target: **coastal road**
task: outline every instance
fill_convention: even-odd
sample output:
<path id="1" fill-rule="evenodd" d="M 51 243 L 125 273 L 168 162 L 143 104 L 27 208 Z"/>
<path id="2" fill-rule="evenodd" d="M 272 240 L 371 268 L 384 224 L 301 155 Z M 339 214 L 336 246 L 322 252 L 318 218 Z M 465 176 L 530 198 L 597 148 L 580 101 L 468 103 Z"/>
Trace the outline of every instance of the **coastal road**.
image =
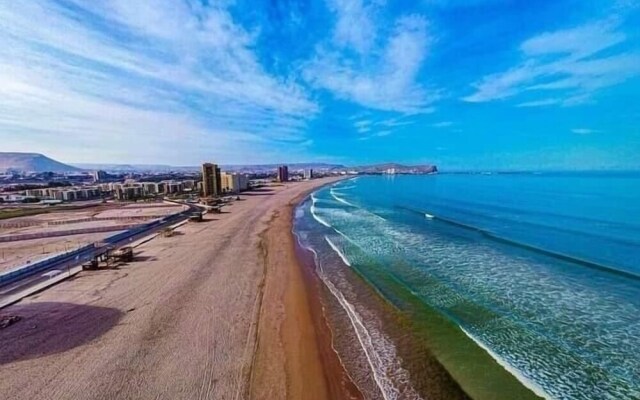
<path id="1" fill-rule="evenodd" d="M 320 180 L 287 185 L 250 193 L 231 205 L 221 214 L 208 214 L 204 222 L 183 225 L 173 237 L 159 237 L 138 247 L 140 261 L 116 269 L 82 273 L 49 289 L 2 310 L 2 315 L 18 315 L 22 320 L 0 331 L 0 392 L 3 398 L 19 399 L 246 399 L 251 392 L 260 393 L 259 388 L 250 388 L 249 383 L 257 345 L 259 312 L 283 311 L 280 299 L 262 306 L 262 293 L 267 272 L 264 260 L 269 249 L 262 247 L 261 234 L 268 226 L 276 210 L 282 210 L 293 198 L 327 181 Z M 277 386 L 274 399 L 286 398 L 290 381 L 281 373 L 287 368 L 278 355 L 262 372 L 276 378 L 264 380 Z M 291 344 L 290 355 L 309 354 L 315 343 L 312 334 Z M 325 378 L 319 374 L 297 381 L 303 391 L 310 380 L 322 384 Z M 283 354 L 284 342 L 270 347 L 276 355 Z M 278 254 L 274 253 L 274 266 L 285 265 Z M 317 391 L 307 390 L 311 400 L 320 398 Z M 300 363 L 302 369 L 315 360 L 311 357 Z M 273 280 L 273 285 L 287 285 L 285 280 Z M 307 322 L 299 320 L 291 322 L 294 327 Z M 277 323 L 272 334 L 279 338 Z M 304 301 L 292 301 L 304 308 Z M 288 235 L 287 230 L 281 230 L 278 235 Z"/>

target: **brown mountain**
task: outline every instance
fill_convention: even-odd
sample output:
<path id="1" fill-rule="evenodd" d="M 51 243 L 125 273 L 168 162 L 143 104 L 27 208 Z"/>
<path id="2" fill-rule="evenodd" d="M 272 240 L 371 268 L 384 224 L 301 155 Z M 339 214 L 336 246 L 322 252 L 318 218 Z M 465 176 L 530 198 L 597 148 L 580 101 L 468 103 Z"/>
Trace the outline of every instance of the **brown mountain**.
<path id="1" fill-rule="evenodd" d="M 74 167 L 52 159 L 41 154 L 35 153 L 5 152 L 0 152 L 0 172 L 5 172 L 9 170 L 24 172 L 52 172 L 61 173 L 82 171 L 80 168 Z"/>

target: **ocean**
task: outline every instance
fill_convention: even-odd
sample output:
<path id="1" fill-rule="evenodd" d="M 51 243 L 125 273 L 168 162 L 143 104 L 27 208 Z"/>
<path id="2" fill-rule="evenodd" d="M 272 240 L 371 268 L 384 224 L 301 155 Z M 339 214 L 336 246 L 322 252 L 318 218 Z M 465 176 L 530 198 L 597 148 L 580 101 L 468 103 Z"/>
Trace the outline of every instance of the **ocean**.
<path id="1" fill-rule="evenodd" d="M 413 176 L 360 176 L 317 190 L 295 210 L 294 231 L 300 246 L 312 254 L 313 266 L 324 285 L 324 302 L 334 333 L 334 346 L 354 381 L 367 397 L 388 399 L 437 398 L 432 389 L 438 385 L 441 398 L 492 398 L 623 399 L 640 399 L 640 173 L 543 173 L 539 174 L 448 174 Z"/>

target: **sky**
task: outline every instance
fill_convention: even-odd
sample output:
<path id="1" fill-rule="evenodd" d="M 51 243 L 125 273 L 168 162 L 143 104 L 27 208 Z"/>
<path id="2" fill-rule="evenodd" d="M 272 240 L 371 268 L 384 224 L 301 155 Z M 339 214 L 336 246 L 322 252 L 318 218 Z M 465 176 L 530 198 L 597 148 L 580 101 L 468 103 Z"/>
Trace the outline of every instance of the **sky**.
<path id="1" fill-rule="evenodd" d="M 640 169 L 640 2 L 629 0 L 606 1 L 562 0 L 117 0 L 54 0 L 0 1 L 0 151 L 38 152 L 67 163 L 108 163 L 194 165 L 210 160 L 223 164 L 322 162 L 356 165 L 384 162 L 438 165 L 441 170 L 472 169 Z"/>

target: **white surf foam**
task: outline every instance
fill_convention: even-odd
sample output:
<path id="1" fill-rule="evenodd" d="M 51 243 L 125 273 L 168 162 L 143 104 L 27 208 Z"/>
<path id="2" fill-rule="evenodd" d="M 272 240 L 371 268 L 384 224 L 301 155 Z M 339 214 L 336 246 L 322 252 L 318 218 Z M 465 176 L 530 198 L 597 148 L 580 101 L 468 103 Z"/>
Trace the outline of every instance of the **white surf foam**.
<path id="1" fill-rule="evenodd" d="M 338 196 L 332 188 L 330 191 L 331 196 L 337 201 L 348 206 L 355 207 L 356 207 L 355 205 L 349 202 L 341 197 Z"/>
<path id="2" fill-rule="evenodd" d="M 526 387 L 532 391 L 533 393 L 542 398 L 552 400 L 553 398 L 538 384 L 521 374 L 522 373 L 512 366 L 505 360 L 498 355 L 473 335 L 463 328 L 461 326 L 460 328 L 466 336 L 467 336 L 479 346 L 483 349 L 500 365 L 512 375 Z"/>
<path id="3" fill-rule="evenodd" d="M 435 216 L 431 214 L 427 213 L 424 214 L 427 219 L 431 219 L 430 220 L 435 218 Z"/>
<path id="4" fill-rule="evenodd" d="M 359 315 L 353 306 L 327 277 L 318 259 L 317 252 L 312 248 L 308 248 L 314 255 L 316 265 L 318 268 L 318 275 L 330 292 L 336 299 L 345 312 L 352 326 L 372 372 L 374 380 L 385 400 L 396 400 L 400 398 L 415 399 L 421 399 L 419 395 L 410 387 L 407 392 L 401 393 L 395 386 L 392 381 L 384 372 L 385 367 L 389 365 L 389 361 L 382 357 L 376 350 L 374 345 L 374 341 Z"/>
<path id="5" fill-rule="evenodd" d="M 412 400 L 422 400 L 419 394 L 409 385 L 405 386 L 402 392 L 394 385 L 393 380 L 384 372 L 390 368 L 395 369 L 395 375 L 407 375 L 402 373 L 402 367 L 399 365 L 393 344 L 387 340 L 374 340 L 371 333 L 367 329 L 356 309 L 344 296 L 326 275 L 318 257 L 317 251 L 312 247 L 303 244 L 299 235 L 294 231 L 295 238 L 302 247 L 310 251 L 313 255 L 317 273 L 322 282 L 344 310 L 348 318 L 373 374 L 374 380 L 384 400 L 397 400 L 401 398 Z M 345 257 L 330 240 L 325 236 L 330 246 L 342 257 Z M 374 342 L 383 347 L 380 351 L 376 350 Z M 332 347 L 342 363 L 340 356 L 332 343 Z M 408 382 L 408 375 L 403 381 Z"/>
<path id="6" fill-rule="evenodd" d="M 310 211 L 314 219 L 318 222 L 327 227 L 331 228 L 331 225 L 323 219 L 317 215 L 315 205 L 317 201 L 317 198 L 313 195 L 315 194 L 311 194 L 312 204 L 310 208 Z"/>
<path id="7" fill-rule="evenodd" d="M 351 264 L 347 257 L 344 254 L 326 235 L 325 239 L 330 246 L 339 256 L 342 260 L 347 266 L 351 266 Z"/>
<path id="8" fill-rule="evenodd" d="M 335 189 L 343 191 L 344 190 L 350 190 L 355 188 L 356 186 L 353 185 L 337 186 L 334 185 Z"/>

